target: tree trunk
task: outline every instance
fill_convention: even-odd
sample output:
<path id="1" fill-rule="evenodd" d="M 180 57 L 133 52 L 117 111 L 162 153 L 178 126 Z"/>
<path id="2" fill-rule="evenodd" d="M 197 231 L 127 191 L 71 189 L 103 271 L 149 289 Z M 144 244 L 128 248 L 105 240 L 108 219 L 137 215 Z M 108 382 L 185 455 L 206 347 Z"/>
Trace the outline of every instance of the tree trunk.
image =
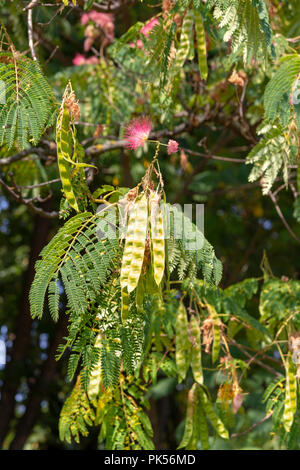
<path id="1" fill-rule="evenodd" d="M 19 421 L 18 424 L 15 436 L 10 446 L 10 450 L 22 450 L 27 440 L 30 435 L 40 411 L 40 404 L 42 400 L 47 394 L 49 385 L 55 378 L 57 366 L 57 362 L 55 359 L 55 353 L 56 355 L 58 345 L 62 342 L 63 338 L 67 333 L 67 329 L 68 317 L 64 312 L 60 317 L 48 354 L 49 354 L 47 359 L 43 365 L 40 377 L 38 379 L 36 384 L 32 389 L 29 395 L 26 406 L 26 411 Z"/>
<path id="2" fill-rule="evenodd" d="M 42 249 L 46 243 L 50 227 L 50 219 L 42 218 L 36 215 L 35 219 L 30 249 L 28 266 L 24 276 L 23 285 L 23 289 L 21 298 L 19 315 L 17 320 L 16 333 L 16 337 L 13 346 L 11 361 L 6 366 L 3 386 L 1 390 L 0 413 L 0 448 L 9 430 L 10 421 L 14 415 L 15 399 L 15 395 L 19 386 L 20 372 L 24 367 L 24 362 L 30 342 L 30 334 L 32 323 L 30 312 L 29 299 L 28 299 L 30 287 L 34 277 L 34 265 Z"/>

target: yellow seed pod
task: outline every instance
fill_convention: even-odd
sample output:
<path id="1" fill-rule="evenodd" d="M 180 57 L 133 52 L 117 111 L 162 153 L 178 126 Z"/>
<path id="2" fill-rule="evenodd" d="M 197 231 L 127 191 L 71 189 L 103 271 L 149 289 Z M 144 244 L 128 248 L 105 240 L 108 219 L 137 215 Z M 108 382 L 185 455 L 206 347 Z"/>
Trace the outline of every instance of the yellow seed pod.
<path id="1" fill-rule="evenodd" d="M 160 285 L 163 277 L 165 264 L 165 247 L 164 236 L 163 217 L 162 212 L 159 205 L 159 195 L 153 191 L 150 196 L 150 213 L 151 235 L 151 241 L 153 261 L 154 277 L 156 284 Z"/>
<path id="2" fill-rule="evenodd" d="M 286 378 L 285 397 L 283 417 L 283 424 L 286 432 L 289 432 L 293 423 L 295 414 L 297 409 L 297 381 L 295 373 L 295 365 L 293 364 L 291 351 L 286 360 L 285 369 L 286 367 Z"/>
<path id="3" fill-rule="evenodd" d="M 127 282 L 127 287 L 128 293 L 134 290 L 137 286 L 141 272 L 143 263 L 146 241 L 147 232 L 148 226 L 148 208 L 147 199 L 144 193 L 142 197 L 135 202 L 135 206 L 132 214 L 130 214 L 130 220 L 133 216 L 135 218 L 134 225 L 134 229 L 132 241 L 131 252 L 131 262 L 130 264 Z"/>
<path id="4" fill-rule="evenodd" d="M 128 316 L 129 312 L 129 295 L 127 291 L 127 289 L 126 287 L 122 289 L 121 294 L 121 301 L 122 299 L 121 306 L 121 318 L 123 323 L 125 322 Z"/>
<path id="5" fill-rule="evenodd" d="M 122 261 L 121 271 L 120 276 L 120 280 L 121 288 L 123 289 L 127 287 L 130 268 L 132 257 L 133 243 L 135 230 L 136 214 L 136 208 L 137 207 L 133 206 L 129 213 L 125 244 Z"/>

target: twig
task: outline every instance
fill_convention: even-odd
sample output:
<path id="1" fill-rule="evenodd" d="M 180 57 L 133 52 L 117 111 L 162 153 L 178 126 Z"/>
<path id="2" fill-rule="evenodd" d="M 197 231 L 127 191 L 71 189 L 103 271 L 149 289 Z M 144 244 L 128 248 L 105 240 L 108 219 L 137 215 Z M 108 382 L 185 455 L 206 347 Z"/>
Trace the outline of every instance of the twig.
<path id="1" fill-rule="evenodd" d="M 40 147 L 33 147 L 26 149 L 12 156 L 0 159 L 0 166 L 5 166 L 22 159 L 31 154 L 35 154 L 40 156 L 44 156 L 45 154 L 45 150 Z"/>
<path id="2" fill-rule="evenodd" d="M 100 12 L 107 13 L 111 13 L 116 12 L 121 9 L 133 3 L 135 3 L 135 0 L 120 0 L 118 1 L 114 1 L 111 5 L 111 1 L 110 0 L 106 6 L 104 3 L 98 4 L 100 3 L 94 3 L 92 8 Z"/>
<path id="3" fill-rule="evenodd" d="M 232 162 L 237 163 L 245 163 L 245 159 L 241 159 L 226 157 L 219 156 L 213 155 L 208 155 L 204 153 L 198 152 L 191 150 L 183 148 L 184 152 L 185 152 L 192 155 L 199 156 L 203 158 L 216 160 Z"/>
<path id="4" fill-rule="evenodd" d="M 52 180 L 47 181 L 32 185 L 20 186 L 17 187 L 20 189 L 31 189 L 38 188 L 59 182 L 61 181 L 61 178 L 57 178 Z"/>
<path id="5" fill-rule="evenodd" d="M 251 356 L 243 347 L 243 346 L 238 343 L 233 339 L 232 338 L 229 342 L 242 351 L 250 360 L 248 363 L 247 367 L 249 367 L 250 363 L 253 362 L 254 362 L 259 365 L 265 369 L 273 375 L 280 377 L 283 375 L 270 366 L 261 361 L 254 356 Z"/>
<path id="6" fill-rule="evenodd" d="M 239 105 L 239 113 L 241 118 L 245 123 L 243 109 L 243 105 L 245 97 L 247 85 L 248 83 L 248 79 L 246 79 L 244 84 L 242 93 Z"/>
<path id="7" fill-rule="evenodd" d="M 242 436 L 248 433 L 264 422 L 266 421 L 272 416 L 273 412 L 274 411 L 271 411 L 259 421 L 255 423 L 247 429 L 239 433 L 235 433 L 230 436 L 232 438 L 234 438 Z"/>
<path id="8" fill-rule="evenodd" d="M 27 17 L 28 29 L 28 33 L 29 45 L 32 57 L 34 61 L 38 61 L 35 51 L 33 37 L 33 22 L 32 15 L 33 7 L 29 9 L 28 8 Z"/>
<path id="9" fill-rule="evenodd" d="M 28 5 L 23 8 L 23 11 L 26 11 L 31 10 L 36 6 L 41 3 L 40 2 L 39 0 L 32 0 Z"/>
<path id="10" fill-rule="evenodd" d="M 16 192 L 11 188 L 0 178 L 0 184 L 9 194 L 12 198 L 18 202 L 27 206 L 31 212 L 37 214 L 42 217 L 51 219 L 59 217 L 59 213 L 55 211 L 49 212 L 45 211 L 42 209 L 37 207 L 32 203 L 32 199 L 27 199 L 27 200 L 22 197 L 21 194 Z"/>
<path id="11" fill-rule="evenodd" d="M 300 243 L 300 240 L 293 231 L 286 220 L 277 202 L 276 197 L 270 190 L 268 194 L 273 203 L 278 214 L 284 225 L 292 237 L 299 243 Z"/>
<path id="12" fill-rule="evenodd" d="M 288 38 L 286 39 L 287 41 L 292 43 L 296 42 L 300 40 L 300 36 L 298 36 L 294 38 Z"/>

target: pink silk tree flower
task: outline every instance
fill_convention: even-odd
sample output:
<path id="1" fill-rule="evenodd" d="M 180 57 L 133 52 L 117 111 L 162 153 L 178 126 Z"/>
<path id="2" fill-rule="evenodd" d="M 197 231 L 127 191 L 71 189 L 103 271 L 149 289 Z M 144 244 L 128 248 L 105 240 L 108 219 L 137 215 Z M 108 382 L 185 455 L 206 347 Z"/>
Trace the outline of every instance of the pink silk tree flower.
<path id="1" fill-rule="evenodd" d="M 92 56 L 88 58 L 87 58 L 83 55 L 79 53 L 77 53 L 73 59 L 73 61 L 72 59 L 73 65 L 78 66 L 88 64 L 98 64 L 99 62 L 98 58 L 96 56 Z"/>
<path id="2" fill-rule="evenodd" d="M 157 25 L 159 25 L 159 22 L 157 18 L 156 17 L 151 20 L 142 28 L 141 28 L 140 32 L 145 36 L 149 35 L 149 34 L 153 28 Z"/>
<path id="3" fill-rule="evenodd" d="M 85 58 L 82 54 L 78 53 L 77 53 L 73 59 L 73 61 L 72 59 L 73 65 L 77 66 L 85 64 Z"/>
<path id="4" fill-rule="evenodd" d="M 176 153 L 178 151 L 179 145 L 177 141 L 173 140 L 170 139 L 168 142 L 168 148 L 167 150 L 168 154 Z"/>
<path id="5" fill-rule="evenodd" d="M 83 13 L 81 17 L 81 23 L 82 25 L 86 25 L 88 23 L 89 19 L 89 14 L 87 13 Z"/>
<path id="6" fill-rule="evenodd" d="M 90 56 L 92 57 L 87 58 L 85 62 L 87 64 L 97 64 L 99 63 L 99 59 L 95 56 Z"/>
<path id="7" fill-rule="evenodd" d="M 152 125 L 150 117 L 140 117 L 133 120 L 126 126 L 124 135 L 126 142 L 126 146 L 131 149 L 135 150 L 139 147 L 142 147 L 147 140 L 149 136 L 151 129 Z"/>
<path id="8" fill-rule="evenodd" d="M 142 46 L 144 46 L 142 41 L 140 40 L 142 39 L 138 39 L 136 42 L 136 46 L 140 49 L 144 47 Z"/>

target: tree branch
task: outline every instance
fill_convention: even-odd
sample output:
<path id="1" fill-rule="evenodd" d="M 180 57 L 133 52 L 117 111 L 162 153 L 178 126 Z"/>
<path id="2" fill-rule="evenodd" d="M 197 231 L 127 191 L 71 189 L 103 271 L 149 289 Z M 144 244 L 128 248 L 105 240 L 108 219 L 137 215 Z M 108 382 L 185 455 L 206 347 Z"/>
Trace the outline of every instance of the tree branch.
<path id="1" fill-rule="evenodd" d="M 38 61 L 35 50 L 34 46 L 33 35 L 33 21 L 32 17 L 33 7 L 28 9 L 27 14 L 28 34 L 29 46 L 33 60 L 36 61 Z"/>
<path id="2" fill-rule="evenodd" d="M 250 426 L 249 428 L 239 433 L 235 433 L 230 436 L 230 438 L 234 438 L 242 436 L 248 433 L 264 422 L 266 421 L 272 416 L 273 412 L 274 411 L 271 411 L 259 421 Z"/>
<path id="3" fill-rule="evenodd" d="M 27 206 L 31 212 L 44 218 L 53 219 L 53 218 L 57 218 L 59 216 L 59 212 L 54 211 L 48 212 L 44 210 L 39 207 L 37 207 L 32 203 L 32 199 L 24 199 L 21 194 L 18 190 L 18 188 L 14 188 L 18 191 L 17 192 L 15 191 L 10 187 L 0 178 L 0 184 L 14 200 L 18 202 Z"/>
<path id="4" fill-rule="evenodd" d="M 274 205 L 278 215 L 286 228 L 292 237 L 299 243 L 300 243 L 300 239 L 297 236 L 293 231 L 288 223 L 285 218 L 277 202 L 276 197 L 270 190 L 268 194 Z"/>
<path id="5" fill-rule="evenodd" d="M 39 147 L 32 147 L 27 149 L 26 149 L 12 156 L 0 159 L 0 166 L 5 166 L 15 162 L 22 159 L 31 154 L 35 154 L 41 156 L 45 156 L 45 151 L 43 148 Z"/>

